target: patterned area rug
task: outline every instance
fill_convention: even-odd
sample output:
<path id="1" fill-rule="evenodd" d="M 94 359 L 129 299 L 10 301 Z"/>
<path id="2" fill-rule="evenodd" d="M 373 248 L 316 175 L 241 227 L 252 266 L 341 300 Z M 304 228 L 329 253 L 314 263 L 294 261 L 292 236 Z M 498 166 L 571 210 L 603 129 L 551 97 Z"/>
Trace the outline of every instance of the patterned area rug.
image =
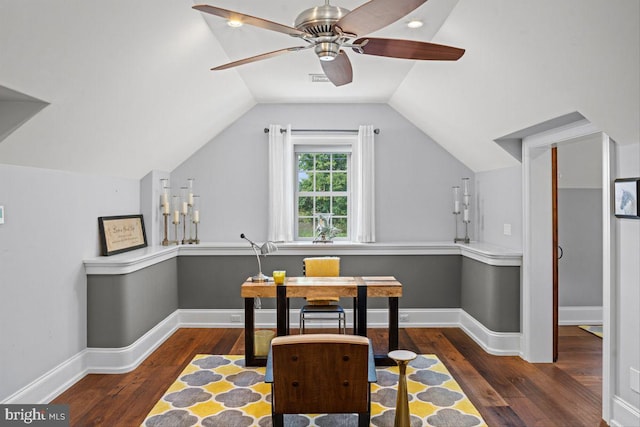
<path id="1" fill-rule="evenodd" d="M 252 426 L 271 427 L 270 384 L 264 383 L 265 368 L 244 367 L 244 356 L 197 355 L 170 387 L 144 420 L 143 426 L 154 427 L 200 426 L 209 427 L 247 427 Z M 458 427 L 487 426 L 478 411 L 464 394 L 460 387 L 439 359 L 433 355 L 420 355 L 410 363 L 407 369 L 407 378 L 412 426 L 453 426 Z M 398 367 L 377 368 L 378 381 L 372 385 L 372 410 L 371 425 L 379 427 L 393 426 L 394 422 L 398 373 Z M 317 414 L 313 415 L 285 415 L 285 425 L 298 427 L 309 426 L 357 426 L 357 414 Z"/>
<path id="2" fill-rule="evenodd" d="M 593 334 L 601 338 L 603 338 L 603 329 L 602 325 L 580 325 L 579 327 L 584 330 Z"/>

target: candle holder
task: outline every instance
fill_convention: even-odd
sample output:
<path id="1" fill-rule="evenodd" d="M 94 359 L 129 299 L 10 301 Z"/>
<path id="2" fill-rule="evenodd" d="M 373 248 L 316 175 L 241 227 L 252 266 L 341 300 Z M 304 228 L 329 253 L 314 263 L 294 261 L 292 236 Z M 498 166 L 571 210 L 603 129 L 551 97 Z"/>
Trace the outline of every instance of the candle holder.
<path id="1" fill-rule="evenodd" d="M 170 196 L 169 179 L 161 179 L 162 191 L 160 198 L 160 206 L 162 211 L 163 219 L 163 239 L 161 243 L 163 246 L 167 246 L 171 244 L 178 244 L 177 240 L 169 240 L 169 232 L 168 228 L 169 218 L 171 214 L 170 211 L 171 206 L 169 202 Z"/>
<path id="2" fill-rule="evenodd" d="M 178 196 L 172 196 L 172 222 L 174 226 L 174 235 L 175 239 L 174 240 L 175 244 L 179 244 L 178 226 L 180 223 L 180 210 L 179 212 L 180 205 L 180 201 Z"/>
<path id="3" fill-rule="evenodd" d="M 190 239 L 189 243 L 197 244 L 201 243 L 198 237 L 198 225 L 200 221 L 200 211 L 199 213 L 200 207 L 199 196 L 195 195 L 193 197 L 192 210 L 192 214 L 191 218 L 194 229 L 195 235 L 193 239 Z"/>
<path id="4" fill-rule="evenodd" d="M 198 231 L 198 223 L 200 222 L 199 201 L 199 196 L 194 195 L 193 191 L 194 185 L 194 179 L 189 177 L 187 186 L 180 188 L 180 195 L 170 195 L 169 179 L 161 179 L 162 192 L 160 198 L 160 206 L 163 217 L 163 236 L 162 245 L 167 246 L 171 244 L 199 244 Z M 173 225 L 173 240 L 169 240 L 169 220 Z M 182 239 L 180 239 L 179 225 L 182 224 Z M 192 227 L 195 234 L 192 238 Z"/>
<path id="5" fill-rule="evenodd" d="M 460 210 L 460 199 L 459 201 L 460 186 L 453 186 L 454 208 L 454 212 L 453 210 L 455 225 L 455 232 L 454 243 L 462 242 L 463 243 L 470 243 L 470 238 L 468 234 L 468 225 L 471 221 L 469 216 L 470 208 L 470 203 L 469 182 L 469 178 L 462 178 L 463 198 L 462 204 L 463 208 L 463 211 Z M 458 217 L 462 212 L 462 221 L 465 226 L 465 233 L 464 237 L 458 237 Z"/>

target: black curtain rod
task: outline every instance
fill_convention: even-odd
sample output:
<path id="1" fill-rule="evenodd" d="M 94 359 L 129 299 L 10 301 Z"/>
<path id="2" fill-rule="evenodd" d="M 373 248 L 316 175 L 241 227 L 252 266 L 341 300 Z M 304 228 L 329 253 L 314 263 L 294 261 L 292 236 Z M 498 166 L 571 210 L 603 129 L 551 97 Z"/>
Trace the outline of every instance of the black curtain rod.
<path id="1" fill-rule="evenodd" d="M 291 129 L 292 132 L 307 132 L 328 133 L 356 133 L 360 132 L 356 129 Z M 380 134 L 380 128 L 374 129 L 374 134 Z M 264 128 L 264 133 L 269 133 L 269 128 Z M 281 128 L 281 133 L 286 133 L 287 129 Z"/>

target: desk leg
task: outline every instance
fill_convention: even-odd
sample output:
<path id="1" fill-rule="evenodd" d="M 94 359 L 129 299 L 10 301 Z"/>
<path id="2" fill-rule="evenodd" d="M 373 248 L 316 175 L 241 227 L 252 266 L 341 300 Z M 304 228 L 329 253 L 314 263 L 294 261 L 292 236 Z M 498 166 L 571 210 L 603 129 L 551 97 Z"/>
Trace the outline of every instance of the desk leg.
<path id="1" fill-rule="evenodd" d="M 358 327 L 358 298 L 354 296 L 352 305 L 353 309 L 353 335 L 357 335 Z"/>
<path id="2" fill-rule="evenodd" d="M 283 336 L 288 334 L 288 299 L 286 296 L 286 286 L 277 286 L 277 327 L 277 336 Z"/>
<path id="3" fill-rule="evenodd" d="M 245 327 L 245 360 L 246 366 L 258 366 L 259 364 L 255 356 L 254 351 L 255 318 L 254 307 L 254 298 L 245 298 L 244 301 Z"/>
<path id="4" fill-rule="evenodd" d="M 389 300 L 389 351 L 397 350 L 398 348 L 399 316 L 399 297 L 390 297 Z"/>
<path id="5" fill-rule="evenodd" d="M 357 294 L 357 307 L 355 316 L 353 317 L 357 319 L 356 325 L 356 329 L 355 334 L 362 336 L 367 336 L 367 285 L 358 285 Z"/>
<path id="6" fill-rule="evenodd" d="M 388 348 L 389 352 L 398 349 L 399 308 L 399 297 L 389 297 L 388 312 L 389 317 L 388 336 L 389 341 L 388 344 Z M 374 355 L 375 362 L 376 366 L 393 366 L 396 362 L 387 355 Z"/>

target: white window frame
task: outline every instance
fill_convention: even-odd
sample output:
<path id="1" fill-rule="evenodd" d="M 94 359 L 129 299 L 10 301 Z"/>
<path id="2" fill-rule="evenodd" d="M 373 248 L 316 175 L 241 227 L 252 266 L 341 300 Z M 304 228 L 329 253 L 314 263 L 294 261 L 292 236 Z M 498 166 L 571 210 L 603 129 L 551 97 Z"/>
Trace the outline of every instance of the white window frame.
<path id="1" fill-rule="evenodd" d="M 298 226 L 299 222 L 298 213 L 298 199 L 299 195 L 298 180 L 298 154 L 303 153 L 345 153 L 348 155 L 347 168 L 347 236 L 334 238 L 334 240 L 343 241 L 353 241 L 353 235 L 352 233 L 353 229 L 353 199 L 355 195 L 352 182 L 353 158 L 353 148 L 357 141 L 358 135 L 337 135 L 315 134 L 313 135 L 292 135 L 293 152 L 295 168 L 294 179 L 294 237 L 294 241 L 312 241 L 314 237 L 298 237 Z"/>

